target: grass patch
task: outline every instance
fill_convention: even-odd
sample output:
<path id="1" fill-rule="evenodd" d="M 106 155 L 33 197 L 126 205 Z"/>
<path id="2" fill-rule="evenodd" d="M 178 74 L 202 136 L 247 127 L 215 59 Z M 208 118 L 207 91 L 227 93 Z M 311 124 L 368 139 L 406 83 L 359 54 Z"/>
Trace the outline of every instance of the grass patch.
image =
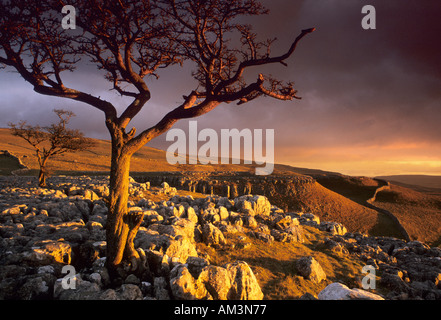
<path id="1" fill-rule="evenodd" d="M 339 256 L 322 247 L 323 240 L 328 234 L 311 227 L 304 226 L 305 234 L 308 240 L 304 243 L 286 243 L 274 242 L 270 244 L 241 233 L 227 234 L 227 240 L 230 245 L 234 245 L 234 249 L 217 250 L 202 243 L 197 244 L 198 251 L 208 254 L 210 263 L 221 266 L 227 263 L 239 260 L 247 262 L 252 269 L 264 294 L 264 299 L 277 300 L 297 299 L 307 292 L 317 296 L 319 292 L 332 282 L 341 281 L 352 287 L 359 287 L 359 280 L 362 276 L 361 269 L 365 264 L 353 256 Z M 296 260 L 304 256 L 313 256 L 320 264 L 327 275 L 327 279 L 318 284 L 300 276 L 296 268 Z M 247 242 L 251 243 L 250 247 L 240 248 L 245 236 Z"/>

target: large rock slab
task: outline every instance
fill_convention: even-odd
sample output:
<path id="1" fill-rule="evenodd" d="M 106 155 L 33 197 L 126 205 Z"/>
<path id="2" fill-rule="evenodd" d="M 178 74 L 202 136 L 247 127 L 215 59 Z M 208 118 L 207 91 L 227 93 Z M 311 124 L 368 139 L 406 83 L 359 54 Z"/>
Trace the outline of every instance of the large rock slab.
<path id="1" fill-rule="evenodd" d="M 269 215 L 271 212 L 271 205 L 269 201 L 265 196 L 257 195 L 244 195 L 234 199 L 235 207 L 239 212 L 258 215 Z"/>
<path id="2" fill-rule="evenodd" d="M 352 289 L 348 288 L 346 285 L 339 283 L 332 283 L 322 290 L 318 295 L 319 300 L 384 300 L 384 298 L 378 295 L 358 288 Z"/>
<path id="3" fill-rule="evenodd" d="M 42 241 L 39 246 L 33 247 L 31 251 L 23 254 L 24 259 L 35 265 L 48 265 L 53 263 L 70 264 L 72 260 L 72 248 L 70 244 L 66 242 L 62 241 L 55 241 L 49 240 L 47 241 Z"/>
<path id="4" fill-rule="evenodd" d="M 228 244 L 221 230 L 212 224 L 211 223 L 207 223 L 203 226 L 202 231 L 202 238 L 205 244 L 209 245 L 210 246 L 217 247 Z"/>
<path id="5" fill-rule="evenodd" d="M 198 299 L 233 300 L 261 300 L 264 296 L 255 276 L 248 264 L 242 261 L 230 263 L 222 267 L 209 265 L 204 268 L 197 278 L 193 277 L 189 271 L 186 265 L 177 265 L 171 272 L 170 286 L 173 296 L 177 299 L 193 300 Z"/>

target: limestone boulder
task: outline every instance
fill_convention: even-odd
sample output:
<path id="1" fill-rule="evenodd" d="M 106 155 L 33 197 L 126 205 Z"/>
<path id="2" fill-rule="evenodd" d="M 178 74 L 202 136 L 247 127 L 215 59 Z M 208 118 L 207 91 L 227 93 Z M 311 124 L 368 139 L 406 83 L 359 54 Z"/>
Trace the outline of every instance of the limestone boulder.
<path id="1" fill-rule="evenodd" d="M 372 293 L 368 291 L 356 288 L 352 290 L 345 285 L 340 283 L 333 283 L 329 285 L 318 294 L 318 299 L 321 300 L 384 300 L 384 298 L 379 295 Z"/>
<path id="2" fill-rule="evenodd" d="M 195 233 L 197 233 L 196 224 L 192 221 L 188 219 L 175 219 L 171 225 L 158 225 L 155 229 L 161 234 L 168 234 L 174 237 L 181 236 L 186 239 L 193 243 L 196 241 L 195 237 Z M 196 236 L 197 239 L 197 234 Z"/>
<path id="3" fill-rule="evenodd" d="M 234 201 L 236 210 L 240 212 L 258 215 L 269 215 L 271 212 L 271 205 L 269 201 L 265 196 L 257 195 L 245 195 L 235 198 Z"/>
<path id="4" fill-rule="evenodd" d="M 206 223 L 202 228 L 202 238 L 205 244 L 216 247 L 224 245 L 228 244 L 221 230 L 212 224 L 210 223 Z"/>
<path id="5" fill-rule="evenodd" d="M 53 263 L 70 264 L 72 260 L 72 248 L 70 244 L 66 242 L 62 241 L 55 241 L 49 240 L 38 243 L 38 246 L 32 248 L 30 252 L 29 251 L 24 253 L 24 259 L 29 262 L 33 264 L 42 265 L 47 265 Z"/>
<path id="6" fill-rule="evenodd" d="M 320 283 L 322 280 L 326 280 L 326 275 L 321 266 L 312 256 L 307 256 L 309 257 L 303 257 L 297 260 L 296 263 L 296 267 L 299 274 L 308 279 L 316 283 Z"/>
<path id="7" fill-rule="evenodd" d="M 191 300 L 198 299 L 233 300 L 259 300 L 263 299 L 263 294 L 255 276 L 248 264 L 242 261 L 228 264 L 222 267 L 209 265 L 203 268 L 198 278 L 191 274 L 186 265 L 178 265 L 170 272 L 170 287 L 174 298 L 179 299 Z"/>
<path id="8" fill-rule="evenodd" d="M 297 242 L 301 243 L 305 242 L 305 239 L 303 227 L 299 225 L 295 225 L 293 224 L 284 230 L 284 232 L 288 234 L 289 242 Z"/>
<path id="9" fill-rule="evenodd" d="M 229 271 L 225 268 L 217 266 L 206 266 L 202 271 L 199 276 L 198 281 L 204 284 L 207 290 L 210 294 L 215 300 L 226 300 L 229 298 L 229 294 L 231 287 L 231 279 Z"/>
<path id="10" fill-rule="evenodd" d="M 264 297 L 263 293 L 253 272 L 247 263 L 243 261 L 238 261 L 233 263 L 227 264 L 225 267 L 229 273 L 231 285 L 228 295 L 229 299 L 234 300 L 260 300 Z"/>
<path id="11" fill-rule="evenodd" d="M 321 222 L 318 229 L 329 232 L 333 235 L 344 235 L 347 233 L 347 229 L 342 224 L 335 222 Z"/>
<path id="12" fill-rule="evenodd" d="M 140 227 L 134 241 L 135 248 L 141 248 L 144 250 L 154 249 L 161 252 L 171 258 L 175 258 L 182 263 L 185 263 L 189 256 L 197 256 L 197 253 L 194 242 L 185 237 L 178 235 L 174 236 L 169 234 L 162 234 L 157 231 Z"/>
<path id="13" fill-rule="evenodd" d="M 170 274 L 170 286 L 172 294 L 175 299 L 184 300 L 193 300 L 210 299 L 211 296 L 205 287 L 201 280 L 194 278 L 185 265 L 179 265 L 173 269 Z"/>

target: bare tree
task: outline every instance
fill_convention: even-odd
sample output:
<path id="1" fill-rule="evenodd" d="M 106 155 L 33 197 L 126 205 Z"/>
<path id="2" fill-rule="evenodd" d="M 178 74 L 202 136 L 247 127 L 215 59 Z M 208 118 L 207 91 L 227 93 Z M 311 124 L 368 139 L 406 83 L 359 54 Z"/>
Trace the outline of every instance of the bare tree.
<path id="1" fill-rule="evenodd" d="M 2 3 L 2 15 L 0 19 L 0 62 L 15 69 L 38 93 L 67 98 L 86 103 L 102 111 L 112 140 L 109 209 L 106 231 L 108 268 L 113 269 L 125 262 L 134 269 L 140 267 L 140 251 L 134 250 L 133 239 L 142 221 L 142 215 L 128 214 L 127 208 L 130 161 L 133 154 L 151 140 L 167 131 L 180 119 L 193 118 L 207 113 L 223 103 L 235 102 L 242 104 L 262 96 L 266 96 L 282 100 L 290 100 L 298 98 L 292 84 L 283 82 L 261 74 L 253 81 L 247 82 L 244 75 L 249 68 L 278 63 L 286 65 L 286 60 L 292 55 L 301 39 L 315 29 L 303 29 L 282 55 L 273 55 L 271 51 L 272 40 L 259 41 L 249 25 L 240 22 L 240 17 L 266 14 L 267 10 L 257 0 L 128 0 L 124 1 L 74 0 L 66 2 L 60 0 L 34 1 L 15 0 Z M 181 104 L 169 112 L 155 125 L 136 134 L 135 128 L 127 130 L 129 124 L 151 98 L 151 92 L 146 79 L 157 79 L 161 69 L 187 61 L 194 65 L 193 77 L 196 81 L 195 89 L 184 94 Z M 89 93 L 65 86 L 62 75 L 64 71 L 74 71 L 79 61 L 87 58 L 95 64 L 117 93 L 133 100 L 119 116 L 113 104 Z M 78 13 L 76 21 L 77 30 L 62 30 L 61 25 L 60 9 L 67 4 L 74 6 Z M 236 37 L 241 42 L 235 43 Z"/>
<path id="2" fill-rule="evenodd" d="M 27 141 L 35 150 L 38 163 L 40 168 L 38 178 L 39 187 L 46 187 L 46 179 L 48 175 L 47 164 L 48 160 L 54 156 L 70 152 L 74 152 L 88 149 L 95 145 L 93 140 L 85 137 L 83 133 L 76 129 L 70 129 L 66 127 L 69 122 L 71 117 L 75 116 L 74 112 L 58 109 L 53 109 L 59 119 L 59 122 L 45 127 L 40 127 L 39 125 L 31 126 L 25 121 L 21 121 L 17 124 L 9 123 L 9 125 L 13 135 L 20 137 Z"/>

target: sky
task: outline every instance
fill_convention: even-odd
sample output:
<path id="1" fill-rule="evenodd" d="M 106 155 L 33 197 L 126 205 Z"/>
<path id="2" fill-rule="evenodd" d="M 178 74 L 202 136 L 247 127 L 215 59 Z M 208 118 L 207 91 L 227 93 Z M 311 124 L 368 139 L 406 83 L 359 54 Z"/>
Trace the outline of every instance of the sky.
<path id="1" fill-rule="evenodd" d="M 275 162 L 294 166 L 333 171 L 351 175 L 374 176 L 400 174 L 418 174 L 441 175 L 441 40 L 441 1 L 434 0 L 262 0 L 263 4 L 270 10 L 269 14 L 247 19 L 261 39 L 278 37 L 272 51 L 276 55 L 284 53 L 302 29 L 317 27 L 316 31 L 303 39 L 292 56 L 286 61 L 287 67 L 280 64 L 250 71 L 276 76 L 281 79 L 294 81 L 301 100 L 285 102 L 263 97 L 238 107 L 235 103 L 221 105 L 211 112 L 197 119 L 199 128 L 228 129 L 275 129 Z M 7 127 L 8 122 L 17 122 L 23 119 L 31 123 L 44 125 L 56 120 L 50 111 L 55 108 L 71 109 L 77 115 L 71 122 L 72 127 L 80 129 L 88 136 L 103 139 L 110 139 L 101 112 L 84 104 L 64 99 L 38 95 L 17 73 L 0 69 L 0 127 Z M 182 102 L 182 97 L 196 88 L 191 78 L 191 66 L 168 68 L 161 74 L 159 80 L 148 80 L 153 97 L 131 124 L 140 132 L 160 120 L 164 114 Z M 72 87 L 86 91 L 111 101 L 122 110 L 130 101 L 109 90 L 109 85 L 89 62 L 67 76 Z M 376 15 L 376 29 L 363 30 L 361 22 L 366 15 L 361 12 L 364 5 L 373 5 Z M 163 134 L 147 145 L 166 150 L 170 145 Z M 188 129 L 188 120 L 182 120 L 175 127 Z"/>

